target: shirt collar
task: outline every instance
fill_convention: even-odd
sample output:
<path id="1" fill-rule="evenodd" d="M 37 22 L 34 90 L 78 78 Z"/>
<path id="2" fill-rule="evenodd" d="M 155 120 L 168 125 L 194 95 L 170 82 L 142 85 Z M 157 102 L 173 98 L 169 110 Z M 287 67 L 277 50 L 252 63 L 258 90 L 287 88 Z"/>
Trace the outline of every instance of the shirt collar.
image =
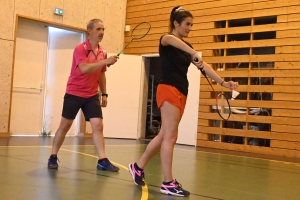
<path id="1" fill-rule="evenodd" d="M 88 39 L 84 42 L 84 48 L 89 51 L 93 51 L 93 50 L 90 43 Z M 98 43 L 98 51 L 102 51 L 102 49 L 100 45 Z"/>

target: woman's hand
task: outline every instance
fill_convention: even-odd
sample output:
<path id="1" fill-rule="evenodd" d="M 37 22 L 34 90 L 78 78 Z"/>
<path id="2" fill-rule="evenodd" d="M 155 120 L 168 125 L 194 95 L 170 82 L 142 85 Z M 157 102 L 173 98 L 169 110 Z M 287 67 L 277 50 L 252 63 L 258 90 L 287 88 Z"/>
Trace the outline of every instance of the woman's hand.
<path id="1" fill-rule="evenodd" d="M 191 57 L 192 58 L 192 62 L 198 69 L 202 69 L 204 66 L 204 64 L 201 57 L 200 56 L 196 51 Z"/>
<path id="2" fill-rule="evenodd" d="M 224 82 L 223 81 L 222 86 L 230 89 L 231 90 L 236 90 L 236 89 L 238 86 L 239 85 L 238 82 L 228 81 L 229 82 Z"/>

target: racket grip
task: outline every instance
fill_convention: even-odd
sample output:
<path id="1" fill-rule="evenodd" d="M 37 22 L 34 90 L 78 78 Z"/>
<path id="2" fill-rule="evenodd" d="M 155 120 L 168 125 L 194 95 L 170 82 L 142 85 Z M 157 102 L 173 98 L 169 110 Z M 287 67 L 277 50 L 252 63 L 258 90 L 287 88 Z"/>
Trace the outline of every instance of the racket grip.
<path id="1" fill-rule="evenodd" d="M 206 76 L 206 75 L 205 71 L 201 68 L 199 68 L 199 69 L 204 76 Z M 195 57 L 194 60 L 196 62 L 198 62 L 199 61 L 197 57 Z"/>

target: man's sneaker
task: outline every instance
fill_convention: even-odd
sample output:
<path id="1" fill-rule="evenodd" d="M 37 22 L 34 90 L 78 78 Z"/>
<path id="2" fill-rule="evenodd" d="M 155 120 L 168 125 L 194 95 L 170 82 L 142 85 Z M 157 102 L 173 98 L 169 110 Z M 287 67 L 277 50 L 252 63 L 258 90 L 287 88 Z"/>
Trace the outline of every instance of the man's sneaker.
<path id="1" fill-rule="evenodd" d="M 106 158 L 105 158 L 101 160 L 98 160 L 97 169 L 99 170 L 103 170 L 115 172 L 119 171 L 119 168 L 115 166 Z"/>
<path id="2" fill-rule="evenodd" d="M 59 161 L 57 157 L 58 156 L 55 156 L 51 155 L 48 160 L 48 168 L 51 169 L 57 169 L 58 168 L 58 164 L 57 161 Z"/>
<path id="3" fill-rule="evenodd" d="M 160 191 L 164 194 L 172 195 L 177 196 L 189 196 L 190 194 L 191 193 L 183 189 L 180 183 L 178 183 L 176 179 L 174 180 L 170 183 L 166 183 L 164 182 L 162 183 Z"/>
<path id="4" fill-rule="evenodd" d="M 130 163 L 132 164 L 128 164 L 130 165 L 128 166 L 130 174 L 131 174 L 135 184 L 137 185 L 144 186 L 145 186 L 144 177 L 144 170 L 139 170 L 135 167 L 135 163 Z"/>

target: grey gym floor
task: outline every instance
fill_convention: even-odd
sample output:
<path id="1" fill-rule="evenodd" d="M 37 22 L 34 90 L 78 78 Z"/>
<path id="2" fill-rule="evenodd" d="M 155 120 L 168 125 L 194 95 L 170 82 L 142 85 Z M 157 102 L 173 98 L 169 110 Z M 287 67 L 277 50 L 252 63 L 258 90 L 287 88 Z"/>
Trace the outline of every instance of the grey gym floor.
<path id="1" fill-rule="evenodd" d="M 114 139 L 106 139 L 106 149 L 109 159 L 121 168 L 117 173 L 96 170 L 97 155 L 91 138 L 67 137 L 58 155 L 60 161 L 58 170 L 47 170 L 47 162 L 50 154 L 53 137 L 10 137 L 8 138 L 0 138 L 0 200 L 36 199 L 47 200 L 61 199 L 74 200 L 90 200 L 94 199 L 109 200 L 144 200 L 148 199 L 159 200 L 183 199 L 198 200 L 276 200 L 295 200 L 300 199 L 300 164 L 298 163 L 232 155 L 203 151 L 193 147 L 180 145 L 176 145 L 174 153 L 173 174 L 183 187 L 191 192 L 190 197 L 177 197 L 161 194 L 159 190 L 163 178 L 160 165 L 159 153 L 151 160 L 145 169 L 145 174 L 147 186 L 143 188 L 135 185 L 127 169 L 129 163 L 135 161 L 140 157 L 147 145 L 145 141 Z"/>

